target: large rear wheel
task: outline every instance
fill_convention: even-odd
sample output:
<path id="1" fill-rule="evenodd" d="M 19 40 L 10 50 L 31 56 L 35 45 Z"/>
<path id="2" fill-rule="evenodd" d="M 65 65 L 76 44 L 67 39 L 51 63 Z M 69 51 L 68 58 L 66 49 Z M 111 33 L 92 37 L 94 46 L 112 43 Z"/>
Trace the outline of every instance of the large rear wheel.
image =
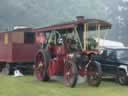
<path id="1" fill-rule="evenodd" d="M 69 60 L 65 62 L 64 69 L 64 82 L 66 86 L 71 87 L 75 87 L 76 83 L 77 83 L 78 75 L 78 70 L 76 65 L 73 60 Z"/>
<path id="2" fill-rule="evenodd" d="M 101 78 L 102 74 L 101 76 L 102 73 L 100 65 L 100 63 L 96 62 L 91 62 L 91 63 L 88 67 L 87 71 L 88 71 L 87 77 L 87 81 L 89 85 L 98 87 L 100 85 L 101 81 Z"/>
<path id="3" fill-rule="evenodd" d="M 38 51 L 38 52 L 35 59 L 34 72 L 37 79 L 37 80 L 42 81 L 48 81 L 49 79 L 48 73 L 48 69 L 49 59 L 48 52 L 44 50 L 42 50 Z"/>

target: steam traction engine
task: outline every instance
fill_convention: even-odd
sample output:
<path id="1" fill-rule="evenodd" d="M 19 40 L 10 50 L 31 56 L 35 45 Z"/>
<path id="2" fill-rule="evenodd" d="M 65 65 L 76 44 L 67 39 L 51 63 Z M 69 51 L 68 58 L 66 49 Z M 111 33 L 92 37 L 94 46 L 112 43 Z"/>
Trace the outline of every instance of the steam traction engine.
<path id="1" fill-rule="evenodd" d="M 38 34 L 42 33 L 43 34 L 46 36 L 46 43 L 42 45 L 40 49 L 37 53 L 35 60 L 34 72 L 37 79 L 41 81 L 47 81 L 53 76 L 64 76 L 64 83 L 66 86 L 73 87 L 76 85 L 78 79 L 78 75 L 83 76 L 87 76 L 87 80 L 89 85 L 95 86 L 99 86 L 99 85 L 101 81 L 101 72 L 102 74 L 100 63 L 99 63 L 93 59 L 93 56 L 97 54 L 98 54 L 98 44 L 94 39 L 90 37 L 92 35 L 88 34 L 92 32 L 94 35 L 94 31 L 97 31 L 97 36 L 100 37 L 100 33 L 99 35 L 100 30 L 106 29 L 110 29 L 111 28 L 111 24 L 105 21 L 94 19 L 84 19 L 84 17 L 83 16 L 79 16 L 76 21 L 74 21 L 62 24 L 59 24 L 43 28 L 37 29 L 34 30 L 37 32 L 37 36 L 38 38 Z"/>

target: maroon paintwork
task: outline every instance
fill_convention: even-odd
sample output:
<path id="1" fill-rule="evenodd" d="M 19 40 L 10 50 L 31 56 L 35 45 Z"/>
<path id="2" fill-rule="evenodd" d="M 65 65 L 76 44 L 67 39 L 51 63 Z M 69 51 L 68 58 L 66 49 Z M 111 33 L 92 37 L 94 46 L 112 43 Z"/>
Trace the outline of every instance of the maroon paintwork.
<path id="1" fill-rule="evenodd" d="M 63 75 L 64 69 L 64 60 L 66 53 L 65 47 L 63 46 L 55 46 L 53 47 L 52 45 L 52 48 L 49 48 L 49 51 L 53 53 L 54 56 L 56 56 L 56 58 L 50 60 L 49 65 L 49 67 L 48 72 L 50 76 L 61 75 Z"/>
<path id="2" fill-rule="evenodd" d="M 16 30 L 8 32 L 1 32 L 0 35 L 0 62 L 6 62 L 10 63 L 19 62 L 30 62 L 34 61 L 34 58 L 36 53 L 38 49 L 38 45 L 34 43 L 33 44 L 21 43 L 13 43 L 12 40 L 12 34 L 19 32 L 30 32 L 33 30 L 31 29 L 18 29 L 20 30 Z M 8 34 L 8 44 L 5 44 L 4 39 L 5 34 Z"/>

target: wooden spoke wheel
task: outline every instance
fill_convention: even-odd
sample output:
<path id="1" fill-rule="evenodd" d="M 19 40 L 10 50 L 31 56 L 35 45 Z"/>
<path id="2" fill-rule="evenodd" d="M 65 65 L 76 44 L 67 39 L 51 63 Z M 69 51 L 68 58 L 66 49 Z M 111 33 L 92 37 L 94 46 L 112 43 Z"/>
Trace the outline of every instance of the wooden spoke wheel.
<path id="1" fill-rule="evenodd" d="M 91 63 L 88 67 L 87 72 L 88 70 L 87 74 L 88 72 L 87 77 L 87 81 L 89 85 L 98 87 L 100 85 L 101 81 L 101 76 L 102 72 L 101 71 L 101 67 L 97 65 L 100 63 L 96 62 L 91 62 Z"/>
<path id="2" fill-rule="evenodd" d="M 34 72 L 37 79 L 37 80 L 42 81 L 48 81 L 49 80 L 48 71 L 48 56 L 46 51 L 42 50 L 38 52 L 35 59 Z"/>
<path id="3" fill-rule="evenodd" d="M 78 77 L 78 70 L 76 64 L 71 60 L 67 61 L 66 60 L 64 67 L 64 82 L 66 86 L 70 87 L 74 87 L 76 85 Z"/>

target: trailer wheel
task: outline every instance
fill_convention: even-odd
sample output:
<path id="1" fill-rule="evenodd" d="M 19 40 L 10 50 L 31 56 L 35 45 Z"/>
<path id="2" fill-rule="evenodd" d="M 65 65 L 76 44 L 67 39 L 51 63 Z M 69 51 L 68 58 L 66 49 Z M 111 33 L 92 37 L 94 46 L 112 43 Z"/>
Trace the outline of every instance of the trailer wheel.
<path id="1" fill-rule="evenodd" d="M 49 80 L 48 71 L 48 67 L 49 59 L 48 52 L 44 50 L 40 50 L 37 54 L 35 59 L 34 72 L 37 79 L 37 80 L 42 81 L 48 81 Z"/>
<path id="2" fill-rule="evenodd" d="M 99 62 L 90 62 L 92 63 L 88 66 L 87 71 L 88 75 L 87 73 L 87 81 L 89 85 L 98 87 L 99 86 L 101 82 L 101 78 L 102 74 L 101 67 Z"/>
<path id="3" fill-rule="evenodd" d="M 0 64 L 0 71 L 1 73 L 4 67 L 5 67 L 5 63 L 3 62 L 1 63 Z"/>
<path id="4" fill-rule="evenodd" d="M 4 64 L 6 65 L 2 68 L 2 74 L 7 75 L 11 74 L 10 73 L 10 64 L 6 63 L 8 64 Z"/>
<path id="5" fill-rule="evenodd" d="M 68 60 L 70 61 L 66 61 L 64 67 L 64 81 L 65 85 L 72 88 L 75 87 L 76 83 L 77 83 L 78 75 L 78 70 L 76 65 L 73 60 Z"/>

